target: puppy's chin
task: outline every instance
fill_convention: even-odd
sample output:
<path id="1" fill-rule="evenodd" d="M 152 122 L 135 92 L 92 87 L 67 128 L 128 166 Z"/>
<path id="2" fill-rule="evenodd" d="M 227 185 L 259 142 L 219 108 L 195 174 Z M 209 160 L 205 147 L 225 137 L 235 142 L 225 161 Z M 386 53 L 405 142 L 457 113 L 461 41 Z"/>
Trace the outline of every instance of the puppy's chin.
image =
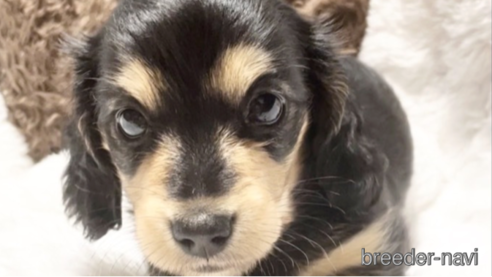
<path id="1" fill-rule="evenodd" d="M 181 275 L 192 276 L 239 276 L 244 275 L 244 273 L 249 271 L 256 265 L 257 261 L 252 261 L 250 262 L 238 263 L 235 265 L 225 265 L 227 264 L 218 265 L 210 264 L 198 266 L 192 266 L 188 269 L 183 270 Z"/>
<path id="2" fill-rule="evenodd" d="M 191 270 L 186 272 L 185 276 L 244 276 L 245 273 L 250 271 L 257 265 L 258 261 L 255 261 L 242 264 L 238 264 L 233 267 L 228 267 L 218 268 L 214 266 L 203 267 L 199 268 L 195 268 Z"/>
<path id="3" fill-rule="evenodd" d="M 241 276 L 248 272 L 254 268 L 258 261 L 254 260 L 250 261 L 239 262 L 237 261 L 229 263 L 216 263 L 212 261 L 206 264 L 200 263 L 193 264 L 189 262 L 187 265 L 183 265 L 181 270 L 172 273 L 182 276 Z M 170 269 L 156 267 L 166 272 Z"/>

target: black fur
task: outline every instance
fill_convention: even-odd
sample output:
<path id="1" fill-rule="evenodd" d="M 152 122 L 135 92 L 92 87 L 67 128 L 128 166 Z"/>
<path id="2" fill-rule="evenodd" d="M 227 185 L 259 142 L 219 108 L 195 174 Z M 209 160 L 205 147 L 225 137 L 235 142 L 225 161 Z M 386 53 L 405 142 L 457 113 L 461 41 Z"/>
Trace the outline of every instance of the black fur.
<path id="1" fill-rule="evenodd" d="M 353 58 L 341 58 L 340 64 L 348 77 L 350 91 L 339 132 L 332 137 L 325 136 L 322 146 L 310 144 L 318 135 L 317 127 L 313 124 L 310 136 L 305 142 L 307 153 L 304 166 L 304 175 L 295 191 L 297 219 L 291 224 L 277 244 L 277 249 L 250 275 L 295 275 L 299 267 L 307 266 L 306 254 L 311 262 L 339 246 L 391 208 L 400 209 L 403 205 L 405 193 L 408 187 L 412 168 L 412 146 L 408 124 L 402 108 L 391 90 L 377 74 Z M 403 275 L 405 268 L 396 266 L 362 266 L 338 273 L 341 275 Z M 401 252 L 407 249 L 406 227 L 398 214 L 394 220 L 393 234 L 388 240 Z M 297 262 L 294 266 L 291 261 L 291 257 Z"/>
<path id="2" fill-rule="evenodd" d="M 77 77 L 74 92 L 75 109 L 73 118 L 67 132 L 71 157 L 64 188 L 64 197 L 69 213 L 85 226 L 87 238 L 97 239 L 105 235 L 108 230 L 121 226 L 121 186 L 116 173 L 116 167 L 130 174 L 136 170 L 142 156 L 153 151 L 155 145 L 152 137 L 140 144 L 121 144 L 112 124 L 113 112 L 109 107 L 128 105 L 140 109 L 138 105 L 98 80 L 121 65 L 121 56 L 139 56 L 171 77 L 170 85 L 173 91 L 184 92 L 165 101 L 180 109 L 151 114 L 155 130 L 179 134 L 189 144 L 198 145 L 201 153 L 184 163 L 177 176 L 199 175 L 189 179 L 188 186 L 194 180 L 209 180 L 196 187 L 203 195 L 220 195 L 232 185 L 224 181 L 234 179 L 234 171 L 221 176 L 223 166 L 218 159 L 208 130 L 216 124 L 228 124 L 241 138 L 261 141 L 275 137 L 279 143 L 268 146 L 267 150 L 274 159 L 282 160 L 291 150 L 300 127 L 303 113 L 309 112 L 311 122 L 303 146 L 302 176 L 292 196 L 295 201 L 295 220 L 286 228 L 274 251 L 247 275 L 297 275 L 301 268 L 337 247 L 391 208 L 399 209 L 403 204 L 412 169 L 412 148 L 410 132 L 406 117 L 391 89 L 376 73 L 355 59 L 338 57 L 331 45 L 329 25 L 312 25 L 302 20 L 291 8 L 277 0 L 218 0 L 196 1 L 123 0 L 108 23 L 95 37 L 75 51 Z M 200 79 L 226 47 L 239 41 L 254 42 L 275 53 L 279 70 L 269 84 L 257 83 L 257 87 L 274 86 L 276 79 L 287 81 L 295 93 L 287 96 L 292 103 L 287 122 L 269 131 L 245 129 L 239 122 L 230 119 L 237 117 L 238 109 L 218 99 L 204 98 Z M 381 268 L 353 268 L 339 274 L 402 274 L 403 268 L 385 267 Z M 397 216 L 395 226 L 400 235 L 391 238 L 399 250 L 406 246 L 405 226 Z M 189 197 L 191 189 L 173 181 L 172 193 L 181 198 Z M 119 150 L 111 153 L 102 148 L 102 134 L 110 139 L 111 149 Z"/>
<path id="3" fill-rule="evenodd" d="M 121 191 L 120 184 L 110 157 L 109 153 L 101 147 L 101 135 L 97 127 L 97 107 L 94 97 L 94 87 L 99 76 L 96 53 L 99 42 L 99 37 L 94 37 L 87 42 L 93 47 L 76 49 L 74 53 L 77 61 L 75 68 L 77 73 L 74 90 L 75 109 L 66 134 L 70 152 L 70 160 L 66 175 L 64 190 L 64 201 L 70 216 L 75 217 L 76 221 L 82 223 L 85 228 L 86 236 L 91 239 L 98 239 L 106 234 L 109 229 L 121 226 Z"/>

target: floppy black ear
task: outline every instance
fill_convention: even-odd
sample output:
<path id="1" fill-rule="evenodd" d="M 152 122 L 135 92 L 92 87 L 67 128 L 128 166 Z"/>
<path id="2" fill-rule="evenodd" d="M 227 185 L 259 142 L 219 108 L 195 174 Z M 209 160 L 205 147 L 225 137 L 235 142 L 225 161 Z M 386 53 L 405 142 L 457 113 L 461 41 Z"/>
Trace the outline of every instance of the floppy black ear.
<path id="1" fill-rule="evenodd" d="M 109 229 L 118 228 L 121 224 L 121 186 L 109 153 L 102 146 L 102 138 L 97 126 L 97 109 L 94 92 L 99 77 L 98 52 L 100 40 L 98 35 L 82 43 L 72 44 L 71 51 L 75 59 L 75 79 L 73 95 L 74 105 L 73 114 L 66 132 L 66 138 L 70 155 L 69 164 L 65 174 L 63 197 L 68 214 L 83 225 L 86 237 L 92 240 L 98 239 L 105 235 Z"/>
<path id="2" fill-rule="evenodd" d="M 310 133 L 312 137 L 314 147 L 313 151 L 317 151 L 322 147 L 324 143 L 339 132 L 343 115 L 345 110 L 345 103 L 349 92 L 346 77 L 340 65 L 336 55 L 336 42 L 334 35 L 330 31 L 332 27 L 329 23 L 320 23 L 312 23 L 310 27 L 308 43 L 305 44 L 305 52 L 307 63 L 308 72 L 306 77 L 309 88 L 312 93 L 311 119 L 312 123 Z"/>
<path id="3" fill-rule="evenodd" d="M 344 65 L 344 59 L 354 59 L 337 55 L 337 49 L 331 48 L 337 46 L 330 31 L 329 21 L 328 24 L 312 25 L 310 43 L 306 47 L 306 52 L 308 63 L 307 81 L 312 93 L 311 124 L 308 135 L 308 150 L 309 176 L 318 178 L 317 182 L 326 192 L 326 196 L 330 204 L 348 213 L 367 210 L 378 201 L 381 191 L 382 174 L 386 159 L 380 155 L 374 145 L 366 138 L 362 132 L 363 119 L 350 91 Z"/>

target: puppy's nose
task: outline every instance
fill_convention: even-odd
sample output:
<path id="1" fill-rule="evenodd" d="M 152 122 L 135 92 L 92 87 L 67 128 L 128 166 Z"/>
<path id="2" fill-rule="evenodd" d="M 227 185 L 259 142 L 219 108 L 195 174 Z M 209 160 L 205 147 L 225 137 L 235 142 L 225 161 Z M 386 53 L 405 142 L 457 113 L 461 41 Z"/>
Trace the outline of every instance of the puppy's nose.
<path id="1" fill-rule="evenodd" d="M 222 251 L 225 247 L 232 233 L 233 218 L 229 216 L 201 214 L 193 217 L 188 217 L 185 219 L 172 222 L 172 232 L 174 240 L 179 244 L 184 251 L 190 255 L 208 259 Z"/>

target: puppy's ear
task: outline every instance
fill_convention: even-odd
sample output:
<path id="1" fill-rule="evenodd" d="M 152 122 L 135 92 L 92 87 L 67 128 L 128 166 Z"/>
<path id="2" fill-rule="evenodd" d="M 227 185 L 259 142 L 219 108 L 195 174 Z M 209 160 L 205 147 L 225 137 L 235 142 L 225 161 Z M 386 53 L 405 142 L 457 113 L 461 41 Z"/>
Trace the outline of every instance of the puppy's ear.
<path id="1" fill-rule="evenodd" d="M 66 132 L 66 138 L 70 154 L 69 164 L 65 174 L 64 189 L 64 201 L 68 214 L 83 225 L 86 237 L 92 240 L 98 239 L 105 235 L 109 229 L 119 228 L 121 224 L 121 186 L 111 159 L 109 152 L 102 147 L 102 137 L 97 126 L 97 109 L 94 92 L 99 77 L 98 50 L 100 43 L 99 35 L 82 42 L 69 42 L 71 46 L 71 52 L 75 60 L 75 78 L 73 99 L 74 103 L 73 114 Z"/>
<path id="2" fill-rule="evenodd" d="M 335 135 L 339 132 L 345 108 L 345 104 L 349 91 L 347 84 L 346 76 L 340 66 L 336 54 L 336 41 L 330 31 L 331 27 L 329 23 L 314 23 L 310 25 L 309 37 L 308 42 L 304 45 L 308 71 L 306 77 L 309 88 L 312 93 L 311 119 L 312 123 L 310 132 L 313 140 L 313 146 L 317 149 L 311 149 L 316 152 Z"/>
<path id="3" fill-rule="evenodd" d="M 370 141 L 361 133 L 363 118 L 359 111 L 359 107 L 352 101 L 348 85 L 348 79 L 341 63 L 345 57 L 337 56 L 340 45 L 336 45 L 336 39 L 331 32 L 330 22 L 312 25 L 310 42 L 306 48 L 308 64 L 307 82 L 312 93 L 311 122 L 308 146 L 311 155 L 308 160 L 311 164 L 309 176 L 323 177 L 328 176 L 334 177 L 331 181 L 321 180 L 316 181 L 326 192 L 326 196 L 329 202 L 333 207 L 337 207 L 347 215 L 369 210 L 375 204 L 381 195 L 382 187 L 379 180 L 383 180 L 382 173 L 387 164 L 385 159 Z"/>

